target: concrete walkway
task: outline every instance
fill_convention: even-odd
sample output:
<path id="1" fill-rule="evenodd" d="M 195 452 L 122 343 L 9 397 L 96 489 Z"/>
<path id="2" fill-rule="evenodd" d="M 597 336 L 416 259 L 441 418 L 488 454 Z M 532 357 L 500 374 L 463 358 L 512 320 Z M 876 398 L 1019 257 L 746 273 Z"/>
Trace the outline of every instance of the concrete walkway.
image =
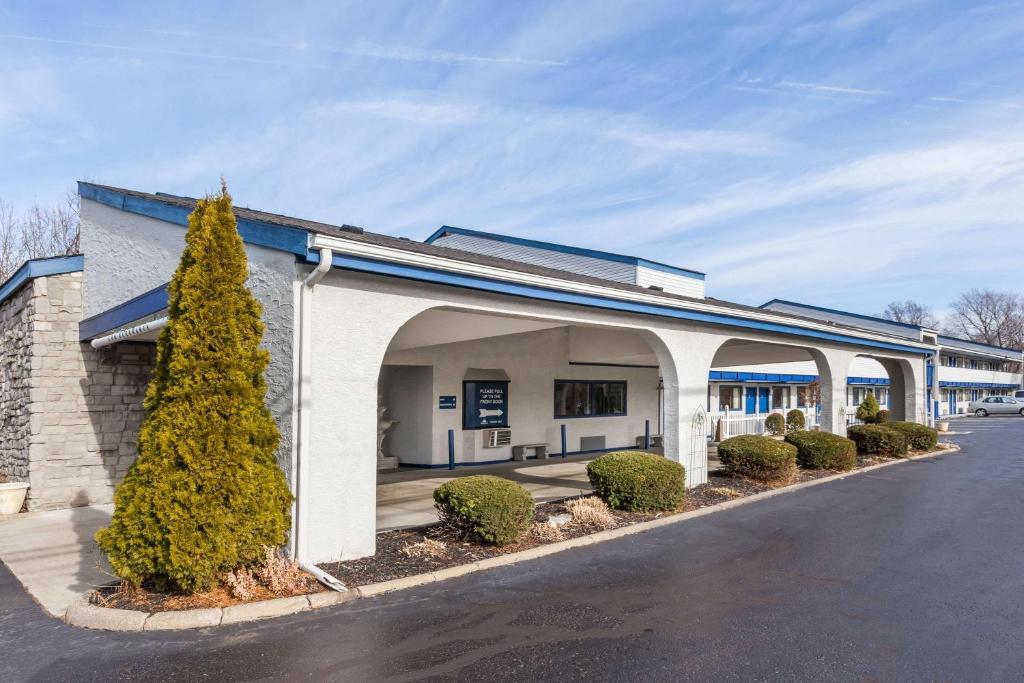
<path id="1" fill-rule="evenodd" d="M 61 617 L 73 600 L 89 589 L 112 581 L 113 577 L 103 555 L 92 540 L 95 532 L 108 523 L 113 509 L 113 505 L 101 505 L 46 512 L 37 512 L 0 517 L 0 558 L 45 610 L 51 615 Z"/>

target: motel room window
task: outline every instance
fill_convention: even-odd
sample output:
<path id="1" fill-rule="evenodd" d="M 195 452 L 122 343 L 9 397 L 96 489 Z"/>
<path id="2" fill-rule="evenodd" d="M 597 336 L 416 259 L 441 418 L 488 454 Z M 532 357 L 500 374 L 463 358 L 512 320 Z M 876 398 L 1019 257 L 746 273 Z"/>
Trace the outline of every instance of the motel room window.
<path id="1" fill-rule="evenodd" d="M 772 388 L 772 409 L 783 409 L 789 407 L 790 393 L 790 387 L 786 386 L 776 386 Z"/>
<path id="2" fill-rule="evenodd" d="M 740 410 L 742 407 L 742 387 L 734 385 L 723 385 L 719 387 L 719 410 Z"/>
<path id="3" fill-rule="evenodd" d="M 617 416 L 626 415 L 626 381 L 600 381 L 556 380 L 554 387 L 554 412 L 555 418 Z"/>
<path id="4" fill-rule="evenodd" d="M 803 408 L 807 407 L 808 393 L 808 387 L 804 386 L 799 386 L 801 387 L 797 387 L 797 408 Z"/>

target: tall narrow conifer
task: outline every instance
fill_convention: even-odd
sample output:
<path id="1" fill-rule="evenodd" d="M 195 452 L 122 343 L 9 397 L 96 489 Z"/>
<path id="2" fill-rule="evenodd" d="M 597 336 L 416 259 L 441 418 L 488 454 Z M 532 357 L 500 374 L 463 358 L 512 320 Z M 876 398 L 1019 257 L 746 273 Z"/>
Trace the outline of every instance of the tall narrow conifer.
<path id="1" fill-rule="evenodd" d="M 282 545 L 290 524 L 291 493 L 275 457 L 280 432 L 265 404 L 268 352 L 259 346 L 264 331 L 260 304 L 246 287 L 247 257 L 236 224 L 230 196 L 222 182 L 221 193 L 200 200 L 189 218 L 185 249 L 169 287 L 169 322 L 157 341 L 157 363 L 144 400 L 147 414 L 138 437 L 138 457 L 115 494 L 115 510 L 110 526 L 97 532 L 96 539 L 117 574 L 133 584 L 151 583 L 157 587 L 196 591 L 211 588 L 219 574 L 259 559 L 262 547 Z"/>

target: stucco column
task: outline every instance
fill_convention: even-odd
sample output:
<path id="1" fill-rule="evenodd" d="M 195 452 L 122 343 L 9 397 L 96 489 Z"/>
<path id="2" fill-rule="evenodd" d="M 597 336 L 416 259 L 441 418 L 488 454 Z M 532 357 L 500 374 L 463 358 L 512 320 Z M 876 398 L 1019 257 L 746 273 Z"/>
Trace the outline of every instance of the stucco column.
<path id="1" fill-rule="evenodd" d="M 299 552 L 301 559 L 313 563 L 352 559 L 375 553 L 378 397 L 378 381 L 384 354 L 396 331 L 422 308 L 418 302 L 398 300 L 383 293 L 345 285 L 344 275 L 333 271 L 311 293 L 308 352 L 308 374 L 302 377 L 302 404 L 299 457 Z"/>
<path id="2" fill-rule="evenodd" d="M 809 349 L 817 366 L 820 386 L 820 430 L 846 436 L 846 428 L 844 412 L 847 400 L 847 388 L 849 368 L 856 354 L 849 351 L 826 348 Z"/>
<path id="3" fill-rule="evenodd" d="M 885 369 L 889 377 L 890 383 L 891 407 L 892 419 L 909 421 L 914 422 L 927 421 L 924 403 L 924 395 L 925 380 L 924 365 L 919 358 L 913 360 L 890 358 L 875 358 Z"/>
<path id="4" fill-rule="evenodd" d="M 680 462 L 686 470 L 686 483 L 689 488 L 707 482 L 707 469 L 706 409 L 708 386 L 708 374 L 715 352 L 729 336 L 707 333 L 672 330 L 657 332 L 658 341 L 652 344 L 659 359 L 664 385 L 665 422 L 664 429 L 664 451 L 666 457 Z"/>

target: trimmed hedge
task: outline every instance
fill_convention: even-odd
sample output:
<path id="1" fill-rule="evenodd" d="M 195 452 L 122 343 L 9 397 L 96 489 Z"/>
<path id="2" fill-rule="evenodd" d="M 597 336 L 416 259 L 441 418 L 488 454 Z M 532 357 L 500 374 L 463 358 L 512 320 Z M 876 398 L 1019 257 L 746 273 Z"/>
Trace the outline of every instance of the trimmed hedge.
<path id="1" fill-rule="evenodd" d="M 786 432 L 794 432 L 804 430 L 806 426 L 806 422 L 804 412 L 798 409 L 792 409 L 786 413 Z"/>
<path id="2" fill-rule="evenodd" d="M 880 406 L 873 394 L 868 393 L 857 409 L 856 414 L 857 419 L 861 420 L 865 423 L 873 423 L 877 422 L 877 416 L 880 410 Z"/>
<path id="3" fill-rule="evenodd" d="M 720 443 L 718 450 L 719 459 L 729 472 L 764 481 L 773 481 L 791 476 L 795 469 L 797 450 L 796 446 L 764 436 L 742 435 L 727 439 Z"/>
<path id="4" fill-rule="evenodd" d="M 534 501 L 529 492 L 517 483 L 492 475 L 474 475 L 451 480 L 438 487 L 433 494 L 435 505 L 442 523 L 464 536 L 471 538 L 479 542 L 504 545 L 514 542 L 525 533 L 532 523 L 534 512 Z"/>
<path id="5" fill-rule="evenodd" d="M 932 450 L 937 446 L 938 436 L 937 430 L 924 425 L 910 422 L 900 421 L 886 422 L 886 428 L 894 429 L 904 434 L 907 439 L 909 448 L 916 450 Z"/>
<path id="6" fill-rule="evenodd" d="M 887 409 L 881 409 L 877 414 L 875 419 L 875 423 L 880 424 L 884 424 L 890 422 L 890 411 Z"/>
<path id="7" fill-rule="evenodd" d="M 786 422 L 784 416 L 779 413 L 770 413 L 765 420 L 765 428 L 767 432 L 773 435 L 780 435 L 784 434 L 786 427 Z"/>
<path id="8" fill-rule="evenodd" d="M 637 451 L 618 451 L 601 456 L 588 464 L 587 473 L 594 491 L 613 508 L 634 511 L 675 510 L 685 496 L 685 471 L 682 465 L 659 455 Z"/>
<path id="9" fill-rule="evenodd" d="M 848 431 L 848 437 L 856 443 L 858 452 L 865 454 L 894 455 L 906 455 L 908 448 L 907 437 L 901 432 L 886 425 L 868 424 L 849 426 Z"/>
<path id="10" fill-rule="evenodd" d="M 857 464 L 856 452 L 858 447 L 855 442 L 844 437 L 826 432 L 796 431 L 787 435 L 785 440 L 797 448 L 796 460 L 799 467 L 809 469 L 852 470 Z"/>

